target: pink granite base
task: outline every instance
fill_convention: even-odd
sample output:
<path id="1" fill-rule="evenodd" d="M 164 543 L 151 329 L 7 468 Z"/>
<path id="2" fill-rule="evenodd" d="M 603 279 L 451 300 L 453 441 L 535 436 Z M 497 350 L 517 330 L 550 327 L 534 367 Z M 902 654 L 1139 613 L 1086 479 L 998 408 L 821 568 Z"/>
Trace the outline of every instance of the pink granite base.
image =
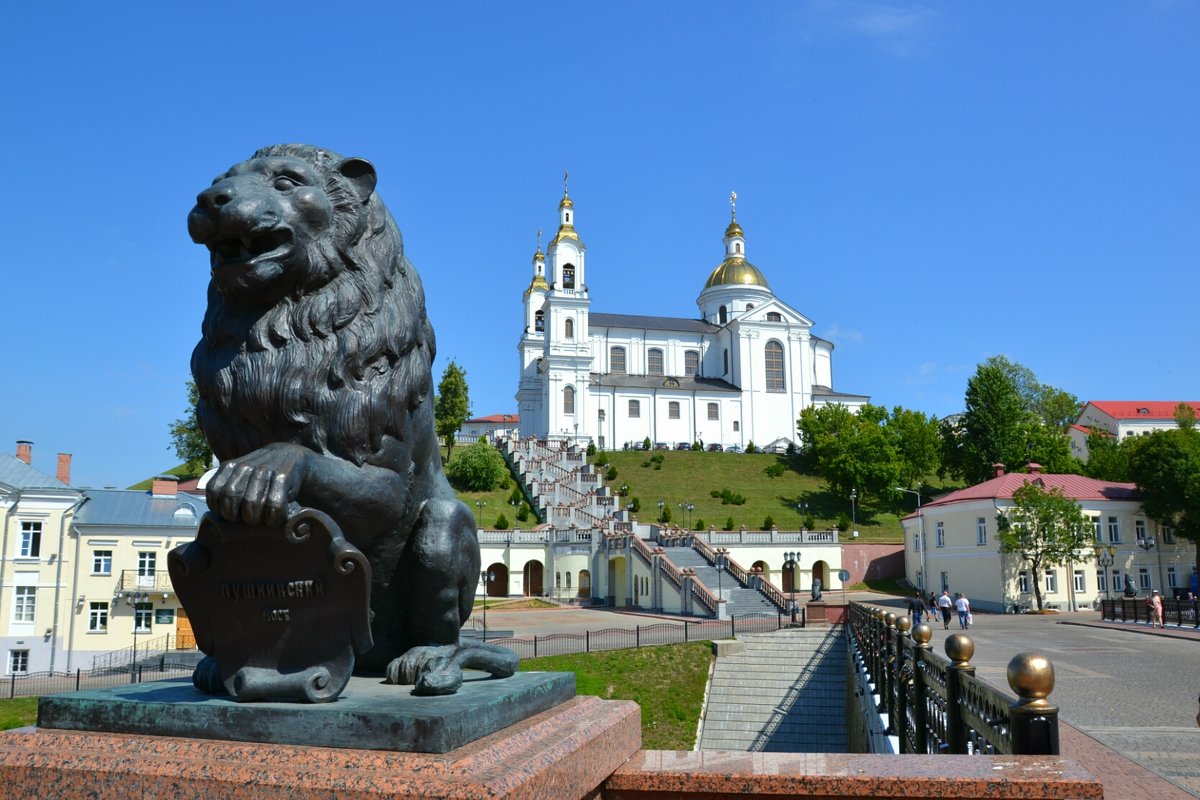
<path id="1" fill-rule="evenodd" d="M 445 754 L 415 754 L 104 733 L 86 733 L 30 728 L 0 734 L 0 783 L 8 797 L 143 798 L 216 798 L 270 800 L 417 798 L 576 798 L 594 796 L 598 785 L 641 747 L 640 709 L 635 703 L 578 696 L 534 717 Z"/>
<path id="2" fill-rule="evenodd" d="M 1047 756 L 948 756 L 750 753 L 732 752 L 642 751 L 615 772 L 602 787 L 603 800 L 661 800 L 684 797 L 693 800 L 757 797 L 775 800 L 831 798 L 936 798 L 940 800 L 1067 799 L 1103 798 L 1102 784 L 1072 760 Z"/>

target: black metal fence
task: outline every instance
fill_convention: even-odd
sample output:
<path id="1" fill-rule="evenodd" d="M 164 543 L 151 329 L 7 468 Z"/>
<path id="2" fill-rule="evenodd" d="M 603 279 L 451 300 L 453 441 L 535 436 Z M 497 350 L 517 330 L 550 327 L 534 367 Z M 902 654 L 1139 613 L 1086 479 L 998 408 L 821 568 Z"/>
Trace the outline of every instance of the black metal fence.
<path id="1" fill-rule="evenodd" d="M 948 659 L 933 653 L 929 643 L 933 633 L 927 625 L 918 625 L 910 637 L 909 619 L 852 602 L 849 615 L 851 640 L 878 698 L 877 710 L 887 718 L 887 734 L 898 737 L 900 753 L 935 754 L 976 754 L 1059 755 L 1058 709 L 1046 700 L 1053 687 L 1053 667 L 1047 659 L 1035 653 L 1017 654 L 1008 665 L 1009 683 L 1017 699 L 976 677 L 969 662 L 975 646 L 965 634 L 950 635 L 945 644 Z"/>
<path id="2" fill-rule="evenodd" d="M 109 687 L 121 684 L 160 680 L 179 677 L 191 677 L 195 664 L 176 664 L 163 661 L 152 665 L 140 664 L 136 669 L 117 672 L 108 669 L 98 670 L 86 670 L 78 669 L 74 672 L 51 672 L 17 673 L 5 677 L 0 685 L 0 696 L 8 698 L 35 696 Z"/>
<path id="3" fill-rule="evenodd" d="M 528 637 L 488 638 L 487 642 L 508 648 L 522 658 L 535 658 L 541 656 L 562 655 L 729 638 L 741 633 L 755 633 L 779 630 L 790 625 L 789 617 L 778 614 L 732 616 L 727 620 L 708 620 L 680 623 L 658 623 L 627 629 L 611 628 L 575 634 L 561 633 Z"/>
<path id="4" fill-rule="evenodd" d="M 1125 597 L 1101 600 L 1101 617 L 1106 620 L 1129 622 L 1150 622 L 1151 611 L 1144 597 L 1125 598 Z M 1195 628 L 1200 627 L 1199 601 L 1194 599 L 1190 600 L 1168 599 L 1163 598 L 1163 624 Z"/>

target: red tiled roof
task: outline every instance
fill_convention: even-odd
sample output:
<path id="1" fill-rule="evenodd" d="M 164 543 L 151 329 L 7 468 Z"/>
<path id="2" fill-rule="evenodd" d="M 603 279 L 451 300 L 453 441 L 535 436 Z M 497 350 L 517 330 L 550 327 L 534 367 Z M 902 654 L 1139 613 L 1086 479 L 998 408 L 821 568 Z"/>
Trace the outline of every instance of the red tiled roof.
<path id="1" fill-rule="evenodd" d="M 1065 496 L 1078 500 L 1139 500 L 1140 496 L 1135 484 L 1098 480 L 1078 475 L 1056 474 L 1008 473 L 1003 475 L 946 495 L 924 505 L 923 509 L 944 506 L 961 502 L 981 500 L 1012 499 L 1014 491 L 1028 482 L 1039 480 L 1045 488 L 1060 488 Z M 915 517 L 915 513 L 905 518 Z"/>
<path id="2" fill-rule="evenodd" d="M 1092 433 L 1093 429 L 1087 426 L 1077 424 L 1073 424 L 1068 427 L 1082 432 L 1088 435 Z M 1098 433 L 1106 437 L 1115 438 L 1116 435 L 1100 429 L 1096 429 Z"/>
<path id="3" fill-rule="evenodd" d="M 472 419 L 465 421 L 468 423 L 475 423 L 479 424 L 486 423 L 519 423 L 519 415 L 515 413 L 511 414 L 495 414 Z"/>
<path id="4" fill-rule="evenodd" d="M 1115 419 L 1129 420 L 1140 419 L 1151 419 L 1166 420 L 1173 419 L 1175 410 L 1180 401 L 1097 401 L 1093 400 L 1089 403 Z M 1200 402 L 1194 401 L 1182 401 L 1188 403 L 1200 417 Z"/>

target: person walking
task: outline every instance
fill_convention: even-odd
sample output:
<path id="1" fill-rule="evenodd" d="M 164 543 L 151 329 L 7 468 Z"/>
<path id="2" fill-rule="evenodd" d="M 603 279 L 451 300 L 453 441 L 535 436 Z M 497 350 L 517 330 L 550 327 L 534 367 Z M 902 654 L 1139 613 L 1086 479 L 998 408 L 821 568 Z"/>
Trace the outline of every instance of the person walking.
<path id="1" fill-rule="evenodd" d="M 938 598 L 937 603 L 938 608 L 941 614 L 944 625 L 944 629 L 948 629 L 951 616 L 951 610 L 953 606 L 953 602 L 949 594 L 948 590 L 943 590 L 942 595 Z"/>
<path id="2" fill-rule="evenodd" d="M 1151 622 L 1152 627 L 1164 628 L 1162 599 L 1158 589 L 1153 589 L 1151 596 L 1147 599 L 1147 604 L 1150 608 Z"/>
<path id="3" fill-rule="evenodd" d="M 908 609 L 913 627 L 921 623 L 925 607 L 923 596 L 921 592 L 917 590 L 914 596 L 908 600 Z"/>
<path id="4" fill-rule="evenodd" d="M 964 630 L 969 629 L 970 619 L 971 619 L 969 602 L 963 594 L 957 592 L 954 604 L 957 611 L 960 624 L 960 629 Z"/>

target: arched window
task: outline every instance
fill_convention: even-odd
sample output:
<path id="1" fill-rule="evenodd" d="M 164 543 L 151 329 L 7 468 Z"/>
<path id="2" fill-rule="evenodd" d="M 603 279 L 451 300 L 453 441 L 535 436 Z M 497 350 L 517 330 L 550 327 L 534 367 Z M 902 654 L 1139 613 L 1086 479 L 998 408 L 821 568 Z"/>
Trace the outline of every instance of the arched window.
<path id="1" fill-rule="evenodd" d="M 778 312 L 768 312 L 766 315 L 766 321 L 775 322 L 783 322 L 782 315 Z"/>
<path id="2" fill-rule="evenodd" d="M 680 419 L 680 403 L 677 401 L 670 401 L 668 405 L 668 419 Z"/>
<path id="3" fill-rule="evenodd" d="M 723 305 L 718 308 L 718 316 L 719 324 L 723 325 L 727 323 L 728 319 L 728 314 L 726 306 Z"/>
<path id="4" fill-rule="evenodd" d="M 698 374 L 699 370 L 699 352 L 696 350 L 686 350 L 684 354 L 685 360 L 685 376 L 692 376 Z"/>
<path id="5" fill-rule="evenodd" d="M 571 264 L 565 264 L 562 269 L 563 289 L 575 289 L 575 267 Z"/>
<path id="6" fill-rule="evenodd" d="M 575 414 L 575 391 L 572 386 L 568 386 L 563 389 L 563 414 Z"/>
<path id="7" fill-rule="evenodd" d="M 712 402 L 707 403 L 707 416 L 708 420 L 713 421 L 719 420 L 719 408 L 718 403 Z"/>
<path id="8" fill-rule="evenodd" d="M 628 400 L 628 418 L 640 418 L 640 401 L 636 400 Z"/>
<path id="9" fill-rule="evenodd" d="M 647 355 L 648 374 L 654 376 L 660 376 L 664 374 L 663 351 L 658 348 L 649 348 Z"/>
<path id="10" fill-rule="evenodd" d="M 766 392 L 781 393 L 785 392 L 784 350 L 782 345 L 778 341 L 772 340 L 765 345 L 765 358 Z"/>
<path id="11" fill-rule="evenodd" d="M 741 254 L 742 250 L 742 246 L 740 242 L 735 242 L 735 253 Z"/>
<path id="12" fill-rule="evenodd" d="M 754 305 L 750 303 L 746 303 L 746 309 L 745 309 L 747 312 L 753 309 Z"/>
<path id="13" fill-rule="evenodd" d="M 574 322 L 572 318 L 566 318 L 564 325 L 564 334 L 566 339 L 574 339 Z"/>
<path id="14" fill-rule="evenodd" d="M 626 372 L 626 353 L 624 347 L 616 346 L 610 347 L 610 365 L 609 369 L 610 373 L 623 374 Z"/>
<path id="15" fill-rule="evenodd" d="M 544 312 L 540 310 L 535 313 L 535 321 L 534 328 L 536 332 L 540 332 L 544 331 Z"/>
<path id="16" fill-rule="evenodd" d="M 723 374 L 728 374 L 729 370 L 729 353 L 728 349 L 723 349 Z"/>

